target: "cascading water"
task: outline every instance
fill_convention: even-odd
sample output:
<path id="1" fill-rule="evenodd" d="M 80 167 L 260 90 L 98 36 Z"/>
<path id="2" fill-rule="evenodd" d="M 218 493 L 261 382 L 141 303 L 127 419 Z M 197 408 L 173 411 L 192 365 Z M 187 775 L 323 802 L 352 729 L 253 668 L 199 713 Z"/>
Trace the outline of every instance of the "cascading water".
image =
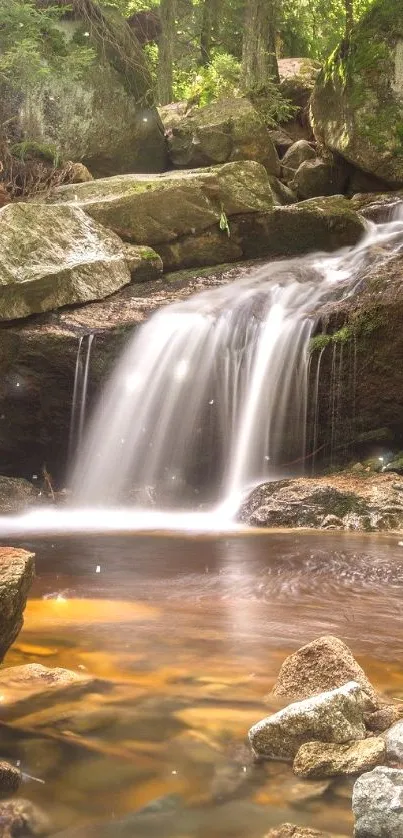
<path id="1" fill-rule="evenodd" d="M 70 426 L 68 456 L 70 461 L 75 454 L 77 449 L 82 444 L 86 415 L 88 383 L 91 357 L 91 353 L 94 335 L 90 333 L 80 337 L 78 346 L 75 370 L 74 384 L 71 415 Z"/>
<path id="2" fill-rule="evenodd" d="M 206 473 L 213 473 L 217 488 L 216 499 L 228 502 L 227 509 L 233 509 L 246 487 L 276 474 L 285 451 L 304 459 L 308 382 L 309 343 L 318 306 L 335 297 L 351 294 L 371 261 L 388 258 L 388 253 L 403 246 L 403 212 L 399 207 L 390 222 L 376 226 L 370 223 L 367 235 L 357 246 L 332 255 L 319 254 L 289 261 L 280 261 L 254 270 L 245 278 L 160 310 L 135 334 L 113 374 L 90 425 L 89 431 L 78 455 L 72 479 L 75 502 L 82 506 L 119 505 L 133 487 L 139 489 L 156 488 L 163 505 L 173 498 L 182 507 L 185 495 L 191 495 L 196 506 L 199 489 L 195 475 L 199 461 L 206 459 L 206 439 L 209 443 Z"/>

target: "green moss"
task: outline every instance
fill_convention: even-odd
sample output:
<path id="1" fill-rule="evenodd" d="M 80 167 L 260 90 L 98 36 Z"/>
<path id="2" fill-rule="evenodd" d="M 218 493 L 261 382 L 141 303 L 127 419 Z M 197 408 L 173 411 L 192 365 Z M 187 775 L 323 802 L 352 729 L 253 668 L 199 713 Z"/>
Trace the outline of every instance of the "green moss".
<path id="1" fill-rule="evenodd" d="M 315 336 L 311 339 L 309 347 L 310 352 L 321 351 L 329 345 L 337 345 L 344 344 L 351 340 L 354 336 L 354 331 L 350 325 L 346 325 L 332 334 L 323 333 Z"/>
<path id="2" fill-rule="evenodd" d="M 59 151 L 56 146 L 47 144 L 39 143 L 35 141 L 25 140 L 25 141 L 15 144 L 10 148 L 11 155 L 26 163 L 29 160 L 38 160 L 49 163 L 57 167 L 61 162 Z"/>

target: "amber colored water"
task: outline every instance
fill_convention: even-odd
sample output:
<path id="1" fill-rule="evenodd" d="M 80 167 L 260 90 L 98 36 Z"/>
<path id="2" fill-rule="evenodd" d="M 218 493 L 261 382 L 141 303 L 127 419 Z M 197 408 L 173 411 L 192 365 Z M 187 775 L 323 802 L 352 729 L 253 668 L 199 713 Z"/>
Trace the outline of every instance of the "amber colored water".
<path id="1" fill-rule="evenodd" d="M 112 686 L 101 683 L 95 692 L 42 709 L 33 700 L 31 711 L 2 734 L 1 756 L 20 761 L 25 772 L 43 782 L 27 780 L 22 793 L 49 812 L 55 830 L 83 838 L 152 838 L 262 838 L 272 826 L 285 821 L 326 829 L 344 836 L 352 836 L 351 782 L 336 782 L 328 789 L 297 782 L 288 766 L 277 762 L 253 765 L 244 739 L 250 725 L 269 712 L 264 700 L 287 653 L 323 633 L 334 633 L 347 641 L 377 687 L 393 697 L 403 696 L 403 549 L 397 537 L 281 532 L 238 534 L 228 537 L 138 536 L 24 543 L 37 552 L 37 578 L 26 613 L 25 628 L 5 661 L 9 665 L 32 662 L 65 667 L 112 681 Z M 151 803 L 153 811 L 139 811 Z"/>

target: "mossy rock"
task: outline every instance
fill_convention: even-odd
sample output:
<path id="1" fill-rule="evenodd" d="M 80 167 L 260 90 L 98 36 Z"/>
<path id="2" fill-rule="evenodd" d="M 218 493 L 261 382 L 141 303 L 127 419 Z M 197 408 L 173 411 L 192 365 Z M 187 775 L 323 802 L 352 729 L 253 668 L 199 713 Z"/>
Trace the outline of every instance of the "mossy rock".
<path id="1" fill-rule="evenodd" d="M 334 52 L 319 75 L 311 101 L 311 108 L 314 131 L 318 140 L 359 168 L 393 185 L 401 185 L 403 181 L 403 4 L 394 0 L 377 0 L 355 28 L 349 40 L 342 43 Z"/>

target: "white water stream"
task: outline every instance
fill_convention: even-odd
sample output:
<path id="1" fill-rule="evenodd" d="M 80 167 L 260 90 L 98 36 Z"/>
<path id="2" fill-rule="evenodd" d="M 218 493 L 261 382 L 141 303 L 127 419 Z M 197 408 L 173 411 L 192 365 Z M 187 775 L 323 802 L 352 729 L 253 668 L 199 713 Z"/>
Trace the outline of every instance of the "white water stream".
<path id="1" fill-rule="evenodd" d="M 377 226 L 370 224 L 366 237 L 356 246 L 331 255 L 318 254 L 298 259 L 276 262 L 251 271 L 245 279 L 198 294 L 183 302 L 160 309 L 134 335 L 112 375 L 96 411 L 76 461 L 72 480 L 75 502 L 80 506 L 118 506 L 131 490 L 156 491 L 159 505 L 182 505 L 191 494 L 194 508 L 198 505 L 192 478 L 199 457 L 206 457 L 206 439 L 211 445 L 210 464 L 218 490 L 215 496 L 232 512 L 247 488 L 277 473 L 285 452 L 303 460 L 305 451 L 309 348 L 317 307 L 332 297 L 352 293 L 366 266 L 375 259 L 384 259 L 403 244 L 403 212 L 399 206 L 390 222 Z"/>

